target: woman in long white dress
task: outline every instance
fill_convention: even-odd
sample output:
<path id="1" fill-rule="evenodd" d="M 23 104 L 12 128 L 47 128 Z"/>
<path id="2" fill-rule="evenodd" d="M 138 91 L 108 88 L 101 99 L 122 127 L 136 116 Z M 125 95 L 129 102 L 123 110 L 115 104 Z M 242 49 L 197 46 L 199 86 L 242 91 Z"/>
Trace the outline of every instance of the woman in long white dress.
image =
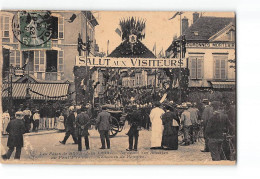
<path id="1" fill-rule="evenodd" d="M 2 133 L 3 135 L 7 134 L 6 130 L 7 126 L 10 121 L 10 116 L 8 112 L 8 110 L 7 110 L 3 113 L 2 117 L 3 121 L 2 119 L 2 125 L 3 123 L 2 127 L 3 125 L 2 129 Z"/>
<path id="2" fill-rule="evenodd" d="M 151 130 L 151 149 L 154 149 L 161 148 L 162 143 L 163 127 L 162 119 L 161 117 L 165 112 L 164 110 L 160 108 L 160 103 L 158 102 L 159 103 L 155 103 L 155 108 L 152 109 L 150 115 L 150 120 L 152 125 Z"/>
<path id="3" fill-rule="evenodd" d="M 64 117 L 62 113 L 61 113 L 57 121 L 57 129 L 61 131 L 65 130 L 64 119 Z"/>

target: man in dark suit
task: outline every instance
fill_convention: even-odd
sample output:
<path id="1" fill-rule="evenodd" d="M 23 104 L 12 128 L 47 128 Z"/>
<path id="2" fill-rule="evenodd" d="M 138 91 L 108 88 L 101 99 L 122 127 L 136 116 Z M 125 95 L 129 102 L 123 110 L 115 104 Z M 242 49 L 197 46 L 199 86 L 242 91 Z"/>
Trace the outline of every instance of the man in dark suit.
<path id="1" fill-rule="evenodd" d="M 109 135 L 110 125 L 112 121 L 111 116 L 111 114 L 106 111 L 106 107 L 104 106 L 102 106 L 102 111 L 98 114 L 96 124 L 96 130 L 97 128 L 100 134 L 101 142 L 102 145 L 100 149 L 105 149 L 105 141 L 106 139 L 107 148 L 110 149 L 110 142 Z"/>
<path id="2" fill-rule="evenodd" d="M 208 100 L 206 99 L 204 99 L 203 102 L 205 106 L 202 114 L 201 118 L 203 122 L 203 132 L 205 141 L 205 145 L 204 150 L 201 150 L 201 152 L 209 152 L 208 142 L 208 138 L 206 136 L 205 131 L 208 123 L 213 114 L 213 107 L 210 105 Z"/>
<path id="3" fill-rule="evenodd" d="M 212 160 L 215 161 L 223 160 L 224 159 L 223 152 L 223 148 L 224 135 L 227 131 L 228 123 L 228 118 L 227 114 L 225 114 L 223 110 L 219 109 L 221 103 L 217 101 L 213 101 L 212 104 L 213 110 L 214 110 L 212 116 L 208 122 L 205 130 L 205 134 L 208 140 L 208 144 L 209 150 L 211 154 Z"/>
<path id="4" fill-rule="evenodd" d="M 64 141 L 60 141 L 61 144 L 66 144 L 67 139 L 70 137 L 71 134 L 74 141 L 74 144 L 78 144 L 77 137 L 76 139 L 75 132 L 75 119 L 74 110 L 70 110 L 70 112 L 68 113 L 70 113 L 66 121 L 65 126 L 66 131 L 65 136 L 63 140 Z"/>
<path id="5" fill-rule="evenodd" d="M 1 155 L 4 160 L 8 160 L 12 154 L 14 150 L 15 147 L 16 149 L 16 151 L 14 159 L 20 159 L 21 151 L 22 146 L 23 148 L 23 135 L 25 132 L 26 131 L 24 122 L 23 121 L 23 112 L 16 112 L 15 117 L 15 119 L 10 121 L 7 127 L 6 131 L 9 133 L 7 145 L 9 148 L 9 149 L 5 155 Z"/>
<path id="6" fill-rule="evenodd" d="M 82 107 L 80 110 L 80 113 L 77 115 L 76 120 L 76 125 L 78 137 L 78 151 L 82 151 L 82 138 L 83 136 L 85 140 L 85 144 L 86 150 L 88 150 L 90 149 L 89 144 L 89 137 L 88 139 L 89 134 L 88 129 L 91 124 L 91 121 L 87 113 L 86 114 L 87 109 L 86 107 Z"/>
<path id="7" fill-rule="evenodd" d="M 133 141 L 135 138 L 134 149 L 134 151 L 137 151 L 138 142 L 139 132 L 138 128 L 141 126 L 142 118 L 143 117 L 141 111 L 137 109 L 137 107 L 135 104 L 132 108 L 133 110 L 127 117 L 127 119 L 131 127 L 130 128 L 127 134 L 129 137 L 129 148 L 125 150 L 130 151 L 132 151 L 133 149 Z"/>

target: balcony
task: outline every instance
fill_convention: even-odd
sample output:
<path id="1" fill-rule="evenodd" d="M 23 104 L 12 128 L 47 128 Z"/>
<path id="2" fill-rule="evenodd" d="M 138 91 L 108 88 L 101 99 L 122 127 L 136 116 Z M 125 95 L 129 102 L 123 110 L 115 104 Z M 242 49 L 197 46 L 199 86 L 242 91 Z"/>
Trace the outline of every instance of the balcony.
<path id="1" fill-rule="evenodd" d="M 49 81 L 59 81 L 64 79 L 64 72 L 37 72 L 37 74 L 36 78 L 39 79 Z"/>

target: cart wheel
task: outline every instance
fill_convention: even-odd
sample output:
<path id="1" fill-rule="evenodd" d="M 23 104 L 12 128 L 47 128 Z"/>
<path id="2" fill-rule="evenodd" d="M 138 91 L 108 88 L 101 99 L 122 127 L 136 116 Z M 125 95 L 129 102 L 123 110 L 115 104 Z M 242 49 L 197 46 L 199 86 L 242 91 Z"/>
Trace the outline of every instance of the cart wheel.
<path id="1" fill-rule="evenodd" d="M 114 117 L 112 117 L 112 122 L 110 128 L 110 137 L 112 137 L 117 136 L 115 135 L 119 132 L 119 128 L 120 128 L 118 120 Z"/>

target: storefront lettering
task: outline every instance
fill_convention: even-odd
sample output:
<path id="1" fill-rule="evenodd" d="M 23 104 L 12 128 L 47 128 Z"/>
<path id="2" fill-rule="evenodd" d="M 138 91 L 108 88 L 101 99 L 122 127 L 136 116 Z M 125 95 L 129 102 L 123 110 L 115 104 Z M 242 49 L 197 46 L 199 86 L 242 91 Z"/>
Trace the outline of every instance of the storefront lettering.
<path id="1" fill-rule="evenodd" d="M 197 42 L 199 43 L 193 42 L 191 43 L 187 43 L 186 47 L 189 48 L 235 48 L 235 43 L 231 42 L 217 42 L 203 43 Z"/>

